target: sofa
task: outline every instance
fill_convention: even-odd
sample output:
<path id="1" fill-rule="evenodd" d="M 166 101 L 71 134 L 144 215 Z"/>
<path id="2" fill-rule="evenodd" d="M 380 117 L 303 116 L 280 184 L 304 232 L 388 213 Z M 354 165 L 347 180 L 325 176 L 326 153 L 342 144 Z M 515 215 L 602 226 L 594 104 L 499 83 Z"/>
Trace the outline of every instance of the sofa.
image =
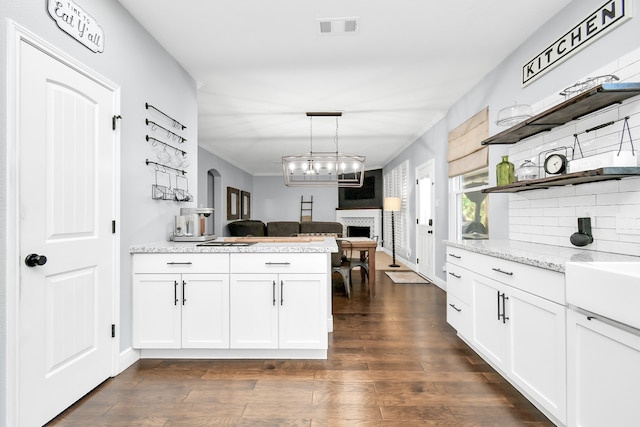
<path id="1" fill-rule="evenodd" d="M 331 234 L 342 235 L 343 231 L 343 227 L 341 223 L 337 222 L 309 221 L 302 222 L 292 221 L 274 221 L 266 223 L 259 220 L 238 220 L 228 224 L 229 235 L 233 237 L 248 236 L 258 236 L 287 237 L 300 234 Z"/>

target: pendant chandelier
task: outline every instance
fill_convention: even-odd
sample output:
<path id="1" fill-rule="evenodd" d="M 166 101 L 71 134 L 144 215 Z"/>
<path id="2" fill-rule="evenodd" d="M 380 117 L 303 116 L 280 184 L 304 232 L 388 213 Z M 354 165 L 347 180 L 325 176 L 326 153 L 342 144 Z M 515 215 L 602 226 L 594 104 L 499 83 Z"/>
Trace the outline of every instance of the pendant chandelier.
<path id="1" fill-rule="evenodd" d="M 351 154 L 340 153 L 338 149 L 338 118 L 343 114 L 340 112 L 307 112 L 310 122 L 310 152 L 282 157 L 282 162 L 284 182 L 286 186 L 296 186 L 315 187 L 326 186 L 349 187 L 362 187 L 364 178 L 365 157 Z M 313 152 L 313 132 L 312 123 L 313 117 L 324 117 L 335 117 L 336 123 L 336 133 L 334 139 L 336 152 Z"/>

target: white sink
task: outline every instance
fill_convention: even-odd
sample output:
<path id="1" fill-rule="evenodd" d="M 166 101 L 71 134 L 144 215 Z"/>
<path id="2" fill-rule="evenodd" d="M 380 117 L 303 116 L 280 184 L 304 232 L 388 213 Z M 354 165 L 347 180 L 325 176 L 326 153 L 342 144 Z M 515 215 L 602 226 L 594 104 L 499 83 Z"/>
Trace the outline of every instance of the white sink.
<path id="1" fill-rule="evenodd" d="M 567 303 L 572 305 L 630 326 L 640 329 L 640 262 L 568 262 L 566 266 L 565 274 Z"/>

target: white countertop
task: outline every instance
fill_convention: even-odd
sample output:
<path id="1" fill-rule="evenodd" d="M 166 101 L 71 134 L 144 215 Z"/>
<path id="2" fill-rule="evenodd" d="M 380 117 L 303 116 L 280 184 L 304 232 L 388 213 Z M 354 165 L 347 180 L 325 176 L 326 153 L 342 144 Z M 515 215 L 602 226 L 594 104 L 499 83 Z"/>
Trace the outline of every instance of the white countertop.
<path id="1" fill-rule="evenodd" d="M 445 241 L 445 245 L 508 260 L 564 273 L 566 262 L 640 262 L 640 257 L 587 250 L 578 248 L 564 247 L 509 240 L 471 240 Z"/>
<path id="2" fill-rule="evenodd" d="M 257 243 L 247 246 L 197 246 L 200 242 L 177 242 L 169 241 L 148 243 L 131 246 L 128 251 L 133 254 L 140 253 L 326 253 L 337 252 L 338 248 L 335 239 L 331 237 L 327 237 L 322 241 L 300 242 L 263 242 Z M 219 238 L 214 241 L 224 242 L 224 238 Z"/>

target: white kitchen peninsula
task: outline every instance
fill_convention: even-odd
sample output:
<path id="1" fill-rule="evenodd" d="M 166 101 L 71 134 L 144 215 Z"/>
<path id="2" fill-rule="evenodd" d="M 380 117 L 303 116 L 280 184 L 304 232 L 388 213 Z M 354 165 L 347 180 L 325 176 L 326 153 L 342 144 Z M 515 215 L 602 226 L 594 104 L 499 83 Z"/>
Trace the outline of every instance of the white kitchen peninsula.
<path id="1" fill-rule="evenodd" d="M 132 324 L 133 347 L 140 350 L 142 358 L 290 358 L 323 359 L 327 358 L 328 334 L 333 329 L 331 309 L 331 252 L 338 251 L 334 238 L 308 241 L 243 243 L 230 244 L 219 238 L 220 246 L 200 246 L 196 243 L 176 242 L 162 242 L 132 246 L 133 315 Z"/>

